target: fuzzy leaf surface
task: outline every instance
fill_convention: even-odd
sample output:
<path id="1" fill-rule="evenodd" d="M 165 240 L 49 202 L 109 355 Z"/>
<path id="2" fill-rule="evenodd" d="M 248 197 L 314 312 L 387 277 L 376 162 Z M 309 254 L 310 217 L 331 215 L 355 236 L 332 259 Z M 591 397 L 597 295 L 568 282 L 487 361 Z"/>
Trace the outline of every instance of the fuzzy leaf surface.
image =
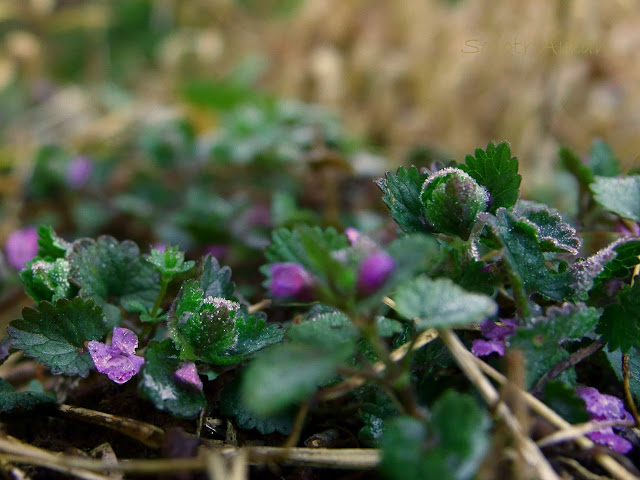
<path id="1" fill-rule="evenodd" d="M 23 319 L 12 321 L 8 328 L 13 347 L 24 350 L 26 355 L 37 359 L 39 363 L 50 367 L 53 374 L 78 375 L 85 378 L 94 364 L 84 346 L 84 342 L 90 340 L 101 340 L 108 331 L 101 308 L 92 301 L 77 297 L 72 300 L 62 298 L 54 304 L 45 301 L 38 304 L 37 309 L 25 308 L 22 312 Z"/>
<path id="2" fill-rule="evenodd" d="M 396 309 L 405 318 L 413 320 L 418 330 L 424 330 L 428 328 L 437 328 L 466 325 L 472 323 L 481 321 L 497 313 L 497 305 L 490 297 L 480 294 L 467 292 L 447 278 L 430 279 L 424 275 L 401 286 L 395 295 Z"/>
<path id="3" fill-rule="evenodd" d="M 395 174 L 388 172 L 384 178 L 378 179 L 377 184 L 384 194 L 383 200 L 396 223 L 407 233 L 416 233 L 428 231 L 424 217 L 423 206 L 420 196 L 423 184 L 429 175 L 419 173 L 417 167 L 413 166 L 408 169 L 401 167 L 397 170 Z"/>
<path id="4" fill-rule="evenodd" d="M 71 246 L 68 242 L 57 236 L 52 227 L 49 227 L 41 225 L 38 229 L 38 256 L 44 259 L 53 259 L 64 258 Z"/>
<path id="5" fill-rule="evenodd" d="M 534 202 L 522 201 L 518 203 L 517 212 L 520 216 L 527 219 L 537 227 L 540 249 L 545 252 L 559 252 L 568 253 L 574 256 L 578 254 L 582 244 L 582 240 L 575 229 L 563 219 L 560 213 L 556 210 Z"/>
<path id="6" fill-rule="evenodd" d="M 517 157 L 512 158 L 509 144 L 505 142 L 496 145 L 490 141 L 485 151 L 479 148 L 475 150 L 475 155 L 466 155 L 465 164 L 459 167 L 466 172 L 489 191 L 492 201 L 489 211 L 494 214 L 499 207 L 509 208 L 515 205 L 518 199 L 521 177 L 518 173 L 518 161 Z"/>
<path id="7" fill-rule="evenodd" d="M 605 209 L 622 217 L 636 222 L 640 222 L 640 175 L 635 175 L 619 178 L 613 178 L 597 176 L 591 187 L 595 200 Z"/>
<path id="8" fill-rule="evenodd" d="M 623 354 L 628 352 L 633 347 L 640 348 L 640 282 L 636 281 L 633 286 L 627 286 L 617 296 L 619 302 L 611 304 L 606 307 L 596 330 L 607 342 L 608 350 L 612 352 L 620 349 Z"/>
<path id="9" fill-rule="evenodd" d="M 68 261 L 62 258 L 57 258 L 51 261 L 45 260 L 37 257 L 31 262 L 27 263 L 25 269 L 20 272 L 20 276 L 26 291 L 36 302 L 45 301 L 50 301 L 55 302 L 61 298 L 70 296 L 72 289 L 69 281 L 70 269 L 70 265 Z"/>
<path id="10" fill-rule="evenodd" d="M 202 259 L 202 264 L 200 278 L 200 287 L 205 297 L 211 296 L 232 299 L 235 291 L 235 283 L 231 281 L 232 273 L 230 266 L 221 267 L 217 259 L 211 255 L 207 255 Z"/>
<path id="11" fill-rule="evenodd" d="M 206 400 L 203 392 L 182 383 L 174 375 L 180 364 L 179 353 L 169 338 L 161 343 L 152 342 L 145 352 L 145 362 L 142 368 L 142 377 L 139 386 L 141 394 L 148 399 L 160 410 L 167 411 L 178 418 L 195 418 L 206 405 Z"/>

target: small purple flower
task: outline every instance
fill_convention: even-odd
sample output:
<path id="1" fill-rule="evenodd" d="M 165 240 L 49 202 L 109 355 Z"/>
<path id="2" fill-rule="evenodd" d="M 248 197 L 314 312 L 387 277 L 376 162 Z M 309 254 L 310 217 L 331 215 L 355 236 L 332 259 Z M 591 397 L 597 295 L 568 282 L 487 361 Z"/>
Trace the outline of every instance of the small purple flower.
<path id="1" fill-rule="evenodd" d="M 199 390 L 203 390 L 203 384 L 198 374 L 197 369 L 195 364 L 191 362 L 186 362 L 178 368 L 174 375 L 178 380 Z"/>
<path id="2" fill-rule="evenodd" d="M 145 361 L 143 357 L 135 355 L 135 350 L 138 345 L 138 338 L 134 332 L 126 328 L 114 327 L 111 346 L 105 344 L 97 341 L 92 341 L 88 342 L 88 348 L 89 352 L 98 372 L 107 375 L 109 379 L 119 384 L 125 383 L 138 373 Z"/>
<path id="3" fill-rule="evenodd" d="M 493 353 L 496 353 L 501 356 L 505 355 L 506 341 L 507 337 L 514 334 L 518 325 L 515 319 L 501 319 L 502 326 L 489 319 L 481 324 L 481 332 L 487 340 L 481 339 L 474 340 L 472 344 L 472 353 L 477 356 L 487 356 Z"/>
<path id="4" fill-rule="evenodd" d="M 358 230 L 352 227 L 347 227 L 344 232 L 348 239 L 351 244 L 351 245 L 355 245 L 357 242 L 361 234 Z"/>
<path id="5" fill-rule="evenodd" d="M 151 250 L 152 249 L 158 250 L 158 251 L 163 253 L 166 249 L 168 247 L 164 244 L 159 242 L 155 243 L 154 242 L 151 246 Z"/>
<path id="6" fill-rule="evenodd" d="M 93 169 L 93 162 L 88 157 L 82 156 L 77 156 L 71 161 L 67 170 L 67 174 L 66 176 L 68 184 L 74 189 L 80 189 L 86 185 L 91 176 Z"/>
<path id="7" fill-rule="evenodd" d="M 205 255 L 210 254 L 218 259 L 224 258 L 229 252 L 229 246 L 222 244 L 212 244 L 205 247 L 203 253 Z"/>
<path id="8" fill-rule="evenodd" d="M 576 394 L 585 401 L 587 411 L 590 415 L 590 421 L 596 421 L 619 420 L 632 422 L 633 418 L 630 413 L 626 410 L 623 403 L 619 398 L 606 394 L 602 394 L 596 389 L 592 387 L 581 387 L 576 390 Z M 633 448 L 631 443 L 615 434 L 612 427 L 608 427 L 586 434 L 590 439 L 596 443 L 609 446 L 612 449 L 620 453 L 626 454 Z"/>
<path id="9" fill-rule="evenodd" d="M 24 269 L 26 263 L 30 261 L 37 255 L 38 249 L 38 235 L 36 227 L 27 227 L 13 232 L 8 236 L 5 245 L 5 249 L 7 257 L 7 262 L 18 271 Z"/>
<path id="10" fill-rule="evenodd" d="M 250 226 L 263 226 L 267 227 L 271 226 L 273 221 L 271 215 L 270 209 L 264 205 L 254 205 L 249 211 L 247 217 L 247 221 Z"/>
<path id="11" fill-rule="evenodd" d="M 631 221 L 627 223 L 620 221 L 616 224 L 615 231 L 624 236 L 640 236 L 640 225 L 637 223 Z"/>
<path id="12" fill-rule="evenodd" d="M 269 286 L 272 295 L 277 298 L 284 297 L 292 297 L 300 300 L 307 301 L 312 298 L 312 290 L 315 283 L 314 278 L 299 264 L 291 262 L 283 262 L 281 263 L 275 263 L 270 265 L 271 282 Z"/>
<path id="13" fill-rule="evenodd" d="M 378 251 L 368 256 L 361 262 L 358 270 L 357 283 L 357 288 L 359 292 L 368 295 L 380 288 L 389 277 L 396 267 L 396 264 L 392 256 L 383 251 Z"/>

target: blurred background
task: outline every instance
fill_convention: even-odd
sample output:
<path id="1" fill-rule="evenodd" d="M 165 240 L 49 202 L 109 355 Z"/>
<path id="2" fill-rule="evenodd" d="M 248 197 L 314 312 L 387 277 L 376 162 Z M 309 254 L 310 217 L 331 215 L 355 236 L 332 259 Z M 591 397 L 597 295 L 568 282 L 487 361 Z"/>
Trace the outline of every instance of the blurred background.
<path id="1" fill-rule="evenodd" d="M 294 116 L 321 120 L 323 137 L 339 137 L 356 173 L 371 179 L 398 165 L 452 158 L 462 162 L 464 155 L 492 141 L 508 140 L 520 161 L 525 193 L 570 211 L 574 197 L 565 200 L 564 193 L 572 188 L 569 173 L 557 171 L 557 147 L 568 145 L 581 155 L 587 154 L 595 137 L 610 144 L 626 172 L 640 164 L 640 10 L 632 0 L 575 0 L 494 2 L 475 0 L 151 0 L 0 0 L 0 190 L 3 202 L 1 238 L 24 223 L 46 220 L 65 231 L 64 213 L 24 208 L 26 184 L 30 188 L 27 200 L 56 198 L 52 184 L 57 157 L 84 155 L 119 159 L 120 164 L 139 165 L 141 156 L 150 156 L 166 167 L 175 166 L 175 158 L 232 151 L 226 164 L 246 162 L 258 144 L 266 143 L 263 133 L 246 141 L 246 131 L 290 123 L 290 110 L 282 106 L 275 117 L 264 110 L 287 99 L 323 106 L 322 114 L 303 106 Z M 90 222 L 108 221 L 98 196 L 85 195 L 73 229 L 75 234 L 106 231 Z M 129 193 L 114 203 L 122 212 L 144 218 L 152 207 L 143 203 L 154 196 L 141 186 L 137 197 Z M 128 171 L 111 163 L 107 182 L 111 189 L 129 183 Z M 183 238 L 168 227 L 157 229 L 149 240 L 171 241 Z M 220 128 L 226 129 L 228 143 L 220 142 Z M 367 156 L 350 155 L 366 146 Z"/>

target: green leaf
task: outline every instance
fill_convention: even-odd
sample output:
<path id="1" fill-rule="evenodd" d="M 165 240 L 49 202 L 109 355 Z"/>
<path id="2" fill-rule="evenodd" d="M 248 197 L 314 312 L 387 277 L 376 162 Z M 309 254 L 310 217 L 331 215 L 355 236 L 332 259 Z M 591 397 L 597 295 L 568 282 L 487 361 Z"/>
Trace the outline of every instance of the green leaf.
<path id="1" fill-rule="evenodd" d="M 594 175 L 608 177 L 615 177 L 621 174 L 619 162 L 610 146 L 605 142 L 597 137 L 593 142 L 589 154 L 589 165 Z"/>
<path id="2" fill-rule="evenodd" d="M 71 265 L 71 279 L 80 289 L 80 297 L 93 299 L 98 305 L 104 306 L 110 324 L 119 322 L 119 313 L 114 305 L 109 305 L 116 299 L 123 301 L 138 300 L 151 308 L 159 292 L 159 276 L 154 266 L 144 260 L 137 245 L 133 242 L 127 240 L 120 242 L 109 236 L 101 236 L 97 240 L 87 239 L 81 239 L 73 243 L 71 251 L 68 258 Z"/>
<path id="3" fill-rule="evenodd" d="M 526 291 L 531 292 L 538 291 L 553 300 L 560 301 L 572 293 L 571 284 L 573 278 L 570 272 L 555 273 L 547 267 L 538 236 L 538 228 L 528 220 L 519 217 L 504 208 L 499 208 L 495 217 L 487 214 L 481 214 L 481 219 L 490 226 L 503 248 L 504 258 L 512 272 L 521 280 Z"/>
<path id="4" fill-rule="evenodd" d="M 202 262 L 200 278 L 200 287 L 205 297 L 220 297 L 230 299 L 234 299 L 235 285 L 231 280 L 232 273 L 231 268 L 227 266 L 221 267 L 217 259 L 213 256 L 208 254 L 203 258 Z"/>
<path id="5" fill-rule="evenodd" d="M 381 471 L 388 478 L 396 480 L 423 478 L 436 478 L 464 480 L 473 478 L 490 445 L 488 430 L 490 422 L 486 413 L 478 407 L 472 397 L 452 391 L 447 391 L 432 407 L 430 424 L 426 425 L 420 421 L 410 417 L 397 417 L 390 420 L 385 427 L 381 440 L 382 456 Z"/>
<path id="6" fill-rule="evenodd" d="M 545 384 L 543 402 L 552 409 L 568 422 L 574 424 L 581 423 L 589 421 L 589 415 L 586 411 L 585 401 L 575 393 L 575 388 L 559 380 L 551 380 Z"/>
<path id="7" fill-rule="evenodd" d="M 167 411 L 178 418 L 195 418 L 206 405 L 206 400 L 203 392 L 184 384 L 176 379 L 174 375 L 180 364 L 178 353 L 171 340 L 167 339 L 161 343 L 151 342 L 145 353 L 145 362 L 142 368 L 141 379 L 139 385 L 140 393 L 152 402 L 160 410 Z"/>
<path id="8" fill-rule="evenodd" d="M 166 247 L 164 252 L 153 248 L 150 255 L 147 259 L 147 261 L 156 267 L 162 277 L 170 279 L 179 274 L 188 272 L 196 263 L 193 261 L 184 262 L 184 252 L 180 251 L 178 246 L 171 247 Z"/>
<path id="9" fill-rule="evenodd" d="M 240 376 L 237 376 L 230 384 L 226 386 L 222 393 L 219 405 L 220 411 L 222 415 L 235 418 L 237 426 L 246 430 L 256 429 L 263 435 L 269 435 L 276 431 L 283 435 L 288 435 L 292 428 L 295 412 L 288 411 L 277 415 L 267 416 L 259 416 L 253 411 L 249 409 L 241 394 L 241 385 Z"/>
<path id="10" fill-rule="evenodd" d="M 559 148 L 558 155 L 561 164 L 564 169 L 568 171 L 576 177 L 582 187 L 585 188 L 594 181 L 594 175 L 591 169 L 587 165 L 583 164 L 579 156 L 569 148 L 563 146 Z"/>
<path id="11" fill-rule="evenodd" d="M 640 222 L 640 175 L 635 175 L 619 178 L 613 178 L 597 176 L 591 187 L 595 200 L 605 209 L 622 217 L 636 222 Z"/>
<path id="12" fill-rule="evenodd" d="M 93 301 L 77 297 L 72 300 L 62 298 L 54 304 L 45 301 L 38 304 L 37 309 L 25 308 L 22 312 L 23 319 L 12 321 L 8 328 L 13 347 L 24 350 L 27 356 L 36 358 L 38 362 L 51 368 L 53 374 L 79 375 L 86 378 L 93 363 L 89 354 L 83 346 L 87 340 L 102 340 L 108 330 L 100 307 L 95 305 Z"/>
<path id="13" fill-rule="evenodd" d="M 636 402 L 640 399 L 640 349 L 633 347 L 628 351 L 629 365 L 629 387 L 632 394 L 635 398 Z M 611 366 L 620 382 L 623 382 L 624 376 L 622 368 L 622 356 L 621 352 L 605 351 L 606 356 Z"/>
<path id="14" fill-rule="evenodd" d="M 537 318 L 530 328 L 519 328 L 509 341 L 511 348 L 515 348 L 521 351 L 526 359 L 527 367 L 527 377 L 530 384 L 536 381 L 554 365 L 569 356 L 569 352 L 560 346 L 570 340 L 578 340 L 593 332 L 600 316 L 601 311 L 593 307 L 588 307 L 583 304 L 574 305 L 566 302 L 560 307 L 553 306 L 548 309 L 546 316 Z"/>
<path id="15" fill-rule="evenodd" d="M 4 413 L 19 410 L 32 410 L 39 407 L 55 405 L 57 402 L 55 395 L 44 392 L 40 383 L 36 381 L 29 385 L 29 390 L 20 392 L 16 392 L 13 386 L 3 379 L 0 378 L 0 412 Z"/>
<path id="16" fill-rule="evenodd" d="M 475 150 L 475 156 L 467 155 L 465 159 L 466 165 L 459 166 L 481 185 L 487 188 L 491 197 L 491 204 L 489 211 L 494 214 L 500 207 L 510 208 L 515 205 L 519 195 L 519 189 L 522 177 L 518 174 L 518 159 L 511 156 L 509 144 L 504 141 L 496 146 L 493 142 L 489 142 L 485 151 L 479 148 Z"/>
<path id="17" fill-rule="evenodd" d="M 420 174 L 416 167 L 412 166 L 407 170 L 401 166 L 394 175 L 388 171 L 385 177 L 377 180 L 377 184 L 384 194 L 383 200 L 396 223 L 407 233 L 414 233 L 425 232 L 429 231 L 424 216 L 423 206 L 420 196 L 423 185 L 428 176 L 427 174 Z"/>
<path id="18" fill-rule="evenodd" d="M 481 321 L 494 315 L 497 311 L 497 305 L 490 297 L 475 293 L 471 293 L 464 290 L 449 279 L 441 278 L 433 280 L 425 276 L 421 276 L 410 282 L 403 284 L 398 290 L 395 296 L 396 308 L 398 313 L 408 319 L 413 320 L 418 330 L 424 330 L 428 328 L 439 328 L 465 325 Z"/>
<path id="19" fill-rule="evenodd" d="M 431 174 L 423 184 L 420 197 L 424 207 L 426 221 L 438 232 L 450 235 L 455 235 L 467 240 L 477 219 L 478 214 L 486 210 L 489 196 L 486 188 L 480 185 L 470 176 L 462 170 L 455 168 L 447 168 Z"/>
<path id="20" fill-rule="evenodd" d="M 61 298 L 71 296 L 71 286 L 69 280 L 70 271 L 71 271 L 69 262 L 62 258 L 57 258 L 51 262 L 37 257 L 31 262 L 27 263 L 26 268 L 20 272 L 20 276 L 26 291 L 36 302 L 45 301 L 43 300 L 55 302 Z"/>
<path id="21" fill-rule="evenodd" d="M 540 248 L 544 252 L 553 252 L 568 253 L 574 256 L 578 254 L 582 244 L 582 241 L 575 228 L 565 222 L 560 213 L 556 210 L 535 202 L 524 201 L 520 201 L 517 206 L 516 213 L 522 217 L 530 221 L 537 228 L 537 232 Z"/>
<path id="22" fill-rule="evenodd" d="M 65 257 L 71 246 L 68 242 L 57 236 L 52 227 L 40 225 L 38 229 L 38 243 L 39 247 L 37 255 L 43 259 L 51 260 Z"/>
<path id="23" fill-rule="evenodd" d="M 618 303 L 611 304 L 606 307 L 596 330 L 606 340 L 609 352 L 612 352 L 620 349 L 623 354 L 628 352 L 632 347 L 640 348 L 640 282 L 636 281 L 633 286 L 627 286 L 617 296 Z"/>

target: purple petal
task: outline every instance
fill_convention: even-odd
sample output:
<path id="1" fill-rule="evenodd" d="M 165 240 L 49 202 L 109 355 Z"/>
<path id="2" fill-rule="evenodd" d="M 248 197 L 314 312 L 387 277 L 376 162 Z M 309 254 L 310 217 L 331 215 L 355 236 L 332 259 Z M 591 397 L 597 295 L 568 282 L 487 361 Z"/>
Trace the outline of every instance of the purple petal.
<path id="1" fill-rule="evenodd" d="M 69 165 L 67 172 L 67 181 L 72 188 L 79 189 L 85 186 L 89 179 L 93 170 L 93 162 L 88 158 L 83 156 L 79 156 L 74 158 Z"/>
<path id="2" fill-rule="evenodd" d="M 605 429 L 587 434 L 590 439 L 596 443 L 605 445 L 618 452 L 624 454 L 628 453 L 632 448 L 632 444 L 628 441 L 615 434 L 611 428 Z"/>
<path id="3" fill-rule="evenodd" d="M 312 288 L 315 282 L 313 278 L 301 265 L 291 262 L 285 262 L 281 263 L 275 263 L 270 265 L 270 271 L 272 280 L 269 286 L 271 292 L 274 297 L 292 297 L 301 300 L 310 300 Z"/>
<path id="4" fill-rule="evenodd" d="M 508 336 L 514 334 L 518 323 L 512 319 L 501 319 L 502 326 L 491 320 L 484 321 L 481 325 L 481 333 L 487 338 L 491 340 L 504 340 Z"/>
<path id="5" fill-rule="evenodd" d="M 129 329 L 118 327 L 114 327 L 113 332 L 112 343 L 112 347 L 120 350 L 123 354 L 133 355 L 138 345 L 138 339 L 135 333 Z"/>
<path id="6" fill-rule="evenodd" d="M 590 414 L 593 420 L 623 420 L 632 421 L 633 419 L 630 413 L 625 409 L 624 404 L 620 399 L 612 395 L 602 394 L 596 389 L 592 387 L 581 387 L 576 390 L 576 394 L 585 400 L 587 410 Z"/>
<path id="7" fill-rule="evenodd" d="M 26 263 L 30 261 L 37 255 L 38 249 L 38 235 L 36 227 L 27 227 L 15 231 L 10 234 L 6 240 L 5 247 L 7 258 L 7 262 L 18 271 L 24 269 Z"/>
<path id="8" fill-rule="evenodd" d="M 471 350 L 474 355 L 478 357 L 483 356 L 487 356 L 493 353 L 496 353 L 501 356 L 504 356 L 505 352 L 505 345 L 504 341 L 494 340 L 487 340 L 477 339 L 473 341 Z"/>
<path id="9" fill-rule="evenodd" d="M 393 257 L 387 253 L 382 251 L 373 253 L 364 259 L 360 265 L 358 270 L 357 287 L 360 292 L 367 295 L 372 293 L 382 286 L 392 273 L 396 266 Z"/>
<path id="10" fill-rule="evenodd" d="M 230 249 L 229 246 L 222 244 L 212 244 L 205 247 L 203 253 L 203 255 L 210 254 L 218 259 L 220 259 L 224 257 L 228 254 Z"/>
<path id="11" fill-rule="evenodd" d="M 203 390 L 203 384 L 198 374 L 195 364 L 191 362 L 187 362 L 180 366 L 178 370 L 173 375 L 180 381 L 189 385 L 194 386 L 199 390 Z"/>
<path id="12" fill-rule="evenodd" d="M 348 239 L 351 244 L 351 245 L 355 245 L 357 243 L 358 239 L 360 236 L 360 232 L 356 229 L 352 227 L 347 227 L 344 232 Z"/>

